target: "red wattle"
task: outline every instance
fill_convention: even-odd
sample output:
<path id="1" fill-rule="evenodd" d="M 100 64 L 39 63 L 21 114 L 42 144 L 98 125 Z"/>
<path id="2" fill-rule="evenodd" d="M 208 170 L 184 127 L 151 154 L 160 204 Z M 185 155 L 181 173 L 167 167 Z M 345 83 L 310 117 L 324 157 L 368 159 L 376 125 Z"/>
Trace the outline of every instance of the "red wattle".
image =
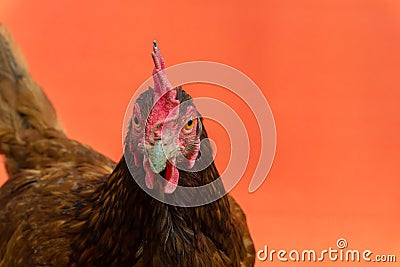
<path id="1" fill-rule="evenodd" d="M 146 175 L 145 176 L 145 182 L 146 186 L 150 189 L 153 189 L 154 181 L 154 174 L 152 170 L 151 169 L 149 160 L 146 156 L 144 157 L 143 166 L 145 170 Z"/>
<path id="2" fill-rule="evenodd" d="M 168 161 L 166 166 L 165 177 L 166 180 L 164 186 L 164 193 L 170 194 L 174 192 L 177 187 L 179 178 L 179 172 L 176 166 L 172 164 Z"/>

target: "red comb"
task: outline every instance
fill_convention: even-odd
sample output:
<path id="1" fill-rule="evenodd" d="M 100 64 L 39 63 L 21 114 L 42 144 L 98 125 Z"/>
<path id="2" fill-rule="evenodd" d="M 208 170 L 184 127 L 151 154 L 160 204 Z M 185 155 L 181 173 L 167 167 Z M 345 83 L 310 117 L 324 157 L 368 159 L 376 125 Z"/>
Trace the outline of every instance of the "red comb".
<path id="1" fill-rule="evenodd" d="M 163 57 L 158 49 L 157 43 L 154 39 L 153 44 L 153 49 L 152 56 L 154 64 L 153 74 L 154 86 L 155 93 L 157 98 L 162 96 L 169 90 L 173 89 L 171 84 L 166 76 L 165 71 L 165 62 Z"/>

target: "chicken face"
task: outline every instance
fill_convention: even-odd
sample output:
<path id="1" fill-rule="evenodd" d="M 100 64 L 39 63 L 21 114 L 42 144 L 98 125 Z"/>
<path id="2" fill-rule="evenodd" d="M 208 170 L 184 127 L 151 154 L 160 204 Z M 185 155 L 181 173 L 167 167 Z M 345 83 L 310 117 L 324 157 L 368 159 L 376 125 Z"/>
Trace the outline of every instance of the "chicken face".
<path id="1" fill-rule="evenodd" d="M 164 62 L 155 42 L 152 55 L 155 66 L 153 72 L 154 86 L 154 90 L 149 89 L 147 93 L 153 97 L 144 97 L 136 102 L 131 123 L 131 133 L 130 150 L 134 158 L 134 162 L 137 167 L 143 166 L 146 174 L 145 179 L 146 186 L 151 190 L 153 187 L 155 174 L 160 173 L 164 176 L 165 180 L 163 189 L 165 193 L 173 193 L 178 184 L 179 178 L 179 173 L 178 168 L 186 170 L 191 169 L 194 165 L 200 149 L 200 144 L 201 122 L 199 118 L 198 113 L 191 99 L 186 101 L 180 101 L 177 96 L 177 89 L 173 89 L 164 72 L 165 66 Z M 152 103 L 151 109 L 143 103 L 147 101 Z"/>

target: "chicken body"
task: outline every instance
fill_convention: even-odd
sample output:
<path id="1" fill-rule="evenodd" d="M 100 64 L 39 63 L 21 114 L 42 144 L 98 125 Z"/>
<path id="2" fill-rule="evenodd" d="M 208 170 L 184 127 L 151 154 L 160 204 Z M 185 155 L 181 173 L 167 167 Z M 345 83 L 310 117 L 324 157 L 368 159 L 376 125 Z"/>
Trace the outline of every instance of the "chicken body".
<path id="1" fill-rule="evenodd" d="M 229 195 L 204 206 L 189 208 L 168 205 L 149 196 L 136 182 L 143 183 L 150 170 L 140 165 L 130 170 L 126 163 L 135 162 L 135 153 L 126 153 L 117 164 L 88 147 L 66 137 L 50 102 L 41 89 L 32 79 L 21 54 L 5 28 L 0 26 L 0 153 L 5 155 L 9 179 L 0 190 L 0 267 L 13 266 L 254 266 L 254 249 L 243 211 Z M 205 184 L 215 180 L 219 175 L 215 165 L 211 164 L 207 169 L 194 173 L 179 172 L 179 185 L 194 186 Z M 146 104 L 152 97 L 153 90 L 147 90 L 138 101 L 142 115 L 151 112 Z M 180 88 L 176 89 L 177 101 L 190 100 L 190 96 Z M 128 152 L 135 139 L 128 134 L 126 148 Z M 198 135 L 202 140 L 208 136 L 203 126 Z M 212 153 L 209 144 L 205 141 L 203 153 Z M 223 190 L 223 184 L 217 184 L 218 190 Z M 173 193 L 166 197 L 175 197 Z"/>

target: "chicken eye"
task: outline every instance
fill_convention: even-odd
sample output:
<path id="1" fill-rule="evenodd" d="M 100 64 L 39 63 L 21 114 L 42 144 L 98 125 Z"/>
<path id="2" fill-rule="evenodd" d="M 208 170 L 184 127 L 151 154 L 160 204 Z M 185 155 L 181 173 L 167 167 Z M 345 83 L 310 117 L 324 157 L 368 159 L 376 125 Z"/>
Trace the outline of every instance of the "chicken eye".
<path id="1" fill-rule="evenodd" d="M 140 123 L 138 117 L 135 115 L 133 119 L 134 126 L 137 128 L 141 127 L 140 126 Z"/>
<path id="2" fill-rule="evenodd" d="M 186 132 L 188 132 L 192 130 L 194 125 L 194 122 L 193 117 L 190 117 L 190 118 L 187 122 L 184 128 Z"/>

